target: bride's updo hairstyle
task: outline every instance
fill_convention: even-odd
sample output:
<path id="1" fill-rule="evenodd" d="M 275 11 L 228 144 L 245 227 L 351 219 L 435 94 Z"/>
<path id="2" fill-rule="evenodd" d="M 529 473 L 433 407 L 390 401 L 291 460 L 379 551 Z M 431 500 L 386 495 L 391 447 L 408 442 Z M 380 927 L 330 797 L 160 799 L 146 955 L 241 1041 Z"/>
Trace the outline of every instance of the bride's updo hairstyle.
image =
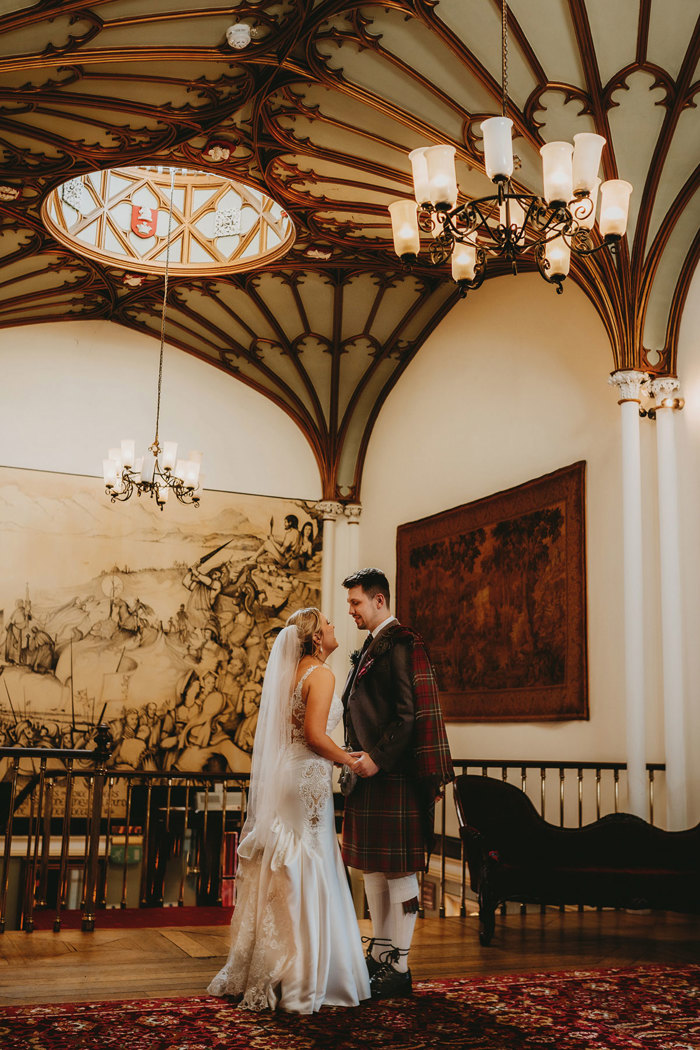
<path id="1" fill-rule="evenodd" d="M 313 638 L 314 634 L 322 629 L 322 619 L 320 610 L 314 607 L 310 607 L 295 611 L 286 621 L 286 626 L 296 626 L 301 649 L 301 656 L 315 656 L 317 648 Z"/>

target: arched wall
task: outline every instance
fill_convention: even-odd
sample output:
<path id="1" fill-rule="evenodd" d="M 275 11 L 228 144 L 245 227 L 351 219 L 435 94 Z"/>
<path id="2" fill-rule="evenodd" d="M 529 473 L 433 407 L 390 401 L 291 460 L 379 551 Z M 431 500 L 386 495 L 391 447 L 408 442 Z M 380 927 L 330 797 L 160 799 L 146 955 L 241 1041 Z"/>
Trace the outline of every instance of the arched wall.
<path id="1" fill-rule="evenodd" d="M 22 327 L 0 331 L 0 465 L 101 476 L 103 456 L 124 437 L 133 437 L 140 449 L 153 442 L 158 368 L 158 344 L 153 338 L 104 321 L 83 321 Z M 319 472 L 310 446 L 293 421 L 269 400 L 227 374 L 175 348 L 165 346 L 160 438 L 178 440 L 180 451 L 202 450 L 205 486 L 214 489 L 313 499 L 321 496 Z"/>
<path id="2" fill-rule="evenodd" d="M 395 582 L 396 526 L 514 486 L 579 460 L 587 460 L 587 510 L 586 514 L 590 720 L 558 723 L 450 724 L 449 734 L 454 753 L 461 757 L 558 760 L 625 760 L 625 730 L 620 425 L 617 391 L 607 384 L 613 361 L 603 326 L 584 294 L 570 282 L 561 297 L 534 274 L 492 280 L 457 306 L 430 337 L 386 401 L 371 438 L 362 488 L 361 561 L 385 567 Z M 646 666 L 647 759 L 664 760 L 658 617 L 658 539 L 655 462 L 655 435 L 652 424 L 644 422 L 641 429 L 644 486 L 644 549 Z"/>

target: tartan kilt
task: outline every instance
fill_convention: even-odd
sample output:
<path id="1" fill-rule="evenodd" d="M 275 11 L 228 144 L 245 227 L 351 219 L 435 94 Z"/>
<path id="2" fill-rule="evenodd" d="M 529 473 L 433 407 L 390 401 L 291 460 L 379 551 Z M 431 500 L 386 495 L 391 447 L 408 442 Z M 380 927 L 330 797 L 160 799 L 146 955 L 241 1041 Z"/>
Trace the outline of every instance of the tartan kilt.
<path id="1" fill-rule="evenodd" d="M 345 864 L 363 871 L 396 872 L 409 873 L 424 870 L 426 853 L 425 830 L 426 815 L 423 811 L 415 778 L 399 772 L 391 773 L 381 771 L 373 777 L 359 778 L 352 792 L 345 800 L 342 846 L 342 853 Z"/>

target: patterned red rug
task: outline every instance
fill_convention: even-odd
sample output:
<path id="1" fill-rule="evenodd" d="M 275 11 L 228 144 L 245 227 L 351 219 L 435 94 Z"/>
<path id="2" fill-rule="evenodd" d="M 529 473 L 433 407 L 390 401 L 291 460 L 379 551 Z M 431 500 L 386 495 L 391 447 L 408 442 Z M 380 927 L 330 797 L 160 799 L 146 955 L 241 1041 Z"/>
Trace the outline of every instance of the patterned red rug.
<path id="1" fill-rule="evenodd" d="M 633 969 L 501 976 L 488 978 L 417 982 L 413 998 L 364 1005 L 354 1011 L 328 1007 L 312 1018 L 285 1014 L 254 1014 L 236 1009 L 231 1003 L 209 997 L 0 1008 L 0 1046 L 5 1050 L 227 1050 L 357 1050 L 364 1047 L 385 1050 L 662 1050 L 698 1050 L 700 1046 L 700 965 L 681 968 L 649 966 Z"/>

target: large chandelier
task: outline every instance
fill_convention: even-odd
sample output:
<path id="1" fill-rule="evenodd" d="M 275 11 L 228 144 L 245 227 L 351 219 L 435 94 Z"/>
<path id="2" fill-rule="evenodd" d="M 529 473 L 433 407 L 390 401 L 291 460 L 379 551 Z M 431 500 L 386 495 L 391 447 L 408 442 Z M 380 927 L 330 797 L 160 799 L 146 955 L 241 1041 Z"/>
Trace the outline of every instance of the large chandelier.
<path id="1" fill-rule="evenodd" d="M 486 173 L 496 187 L 496 194 L 459 204 L 453 145 L 440 145 L 415 149 L 410 154 L 416 201 L 398 200 L 389 205 L 395 251 L 406 265 L 414 263 L 419 252 L 421 231 L 432 235 L 429 251 L 431 264 L 441 264 L 451 257 L 452 275 L 463 294 L 483 283 L 488 257 L 506 258 L 515 274 L 519 258 L 531 252 L 541 275 L 561 293 L 570 267 L 571 252 L 584 257 L 604 249 L 613 249 L 626 230 L 631 183 L 616 178 L 602 183 L 597 174 L 605 139 L 595 133 L 574 134 L 574 146 L 567 142 L 550 142 L 541 147 L 544 188 L 543 197 L 520 192 L 511 182 L 514 166 L 511 119 L 507 117 L 507 61 L 508 57 L 507 2 L 502 0 L 502 116 L 485 119 L 481 125 Z M 598 194 L 600 198 L 599 240 L 593 240 Z"/>
<path id="2" fill-rule="evenodd" d="M 146 494 L 153 498 L 162 512 L 171 491 L 182 504 L 198 506 L 200 498 L 197 494 L 200 482 L 201 452 L 190 452 L 188 460 L 177 459 L 177 442 L 165 441 L 161 447 L 159 436 L 159 428 L 167 301 L 172 224 L 175 169 L 171 168 L 171 178 L 160 338 L 160 348 L 155 429 L 154 440 L 142 458 L 135 458 L 135 440 L 123 439 L 119 448 L 110 448 L 107 458 L 103 460 L 103 471 L 106 490 L 112 501 L 126 501 L 135 493 L 139 496 Z"/>

